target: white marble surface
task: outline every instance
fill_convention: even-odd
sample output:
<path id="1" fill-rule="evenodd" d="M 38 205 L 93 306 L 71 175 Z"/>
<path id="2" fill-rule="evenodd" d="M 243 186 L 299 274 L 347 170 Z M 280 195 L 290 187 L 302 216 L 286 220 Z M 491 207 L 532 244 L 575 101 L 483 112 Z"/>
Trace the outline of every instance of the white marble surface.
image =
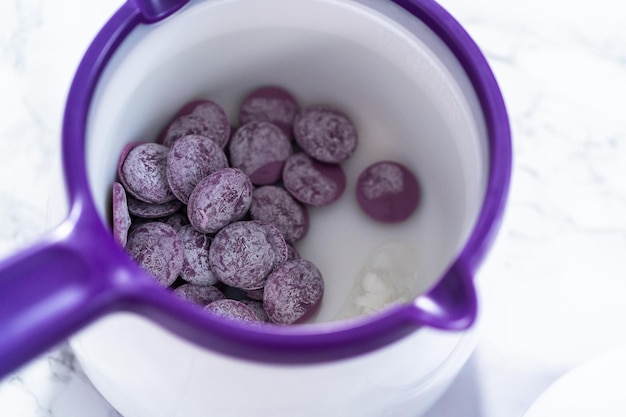
<path id="1" fill-rule="evenodd" d="M 614 0 L 597 0 L 592 3 L 561 0 L 441 0 L 441 4 L 458 19 L 481 47 L 497 76 L 510 114 L 514 139 L 514 173 L 509 203 L 502 230 L 479 276 L 481 299 L 481 336 L 477 349 L 451 388 L 426 417 L 519 417 L 538 396 L 561 375 L 610 348 L 626 343 L 626 190 L 626 37 L 624 5 Z M 79 1 L 75 0 L 0 0 L 0 179 L 0 257 L 7 256 L 32 242 L 46 230 L 45 218 L 49 180 L 59 144 L 61 118 L 68 84 L 85 47 L 122 0 Z M 120 417 L 85 379 L 67 346 L 59 346 L 0 382 L 0 417 Z"/>

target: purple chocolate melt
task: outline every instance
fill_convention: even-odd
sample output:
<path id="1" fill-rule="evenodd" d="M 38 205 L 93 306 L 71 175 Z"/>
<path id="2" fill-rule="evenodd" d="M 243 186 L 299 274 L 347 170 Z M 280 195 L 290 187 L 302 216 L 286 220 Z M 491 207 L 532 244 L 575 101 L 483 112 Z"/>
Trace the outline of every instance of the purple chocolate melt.
<path id="1" fill-rule="evenodd" d="M 271 322 L 270 321 L 264 308 L 262 301 L 251 299 L 245 299 L 240 301 L 251 309 L 255 314 L 260 322 L 265 323 Z"/>
<path id="2" fill-rule="evenodd" d="M 218 279 L 227 285 L 246 290 L 262 288 L 268 275 L 282 257 L 276 253 L 275 235 L 268 233 L 267 225 L 254 221 L 238 221 L 230 224 L 219 231 L 214 238 L 210 247 L 209 256 L 211 269 Z"/>
<path id="3" fill-rule="evenodd" d="M 221 147 L 225 146 L 226 142 L 228 138 L 225 139 L 217 135 L 213 126 L 199 116 L 192 114 L 185 114 L 174 119 L 168 126 L 160 141 L 165 146 L 171 147 L 176 141 L 185 136 L 190 135 L 199 135 L 209 138 Z M 230 129 L 230 125 L 228 125 L 229 131 Z"/>
<path id="4" fill-rule="evenodd" d="M 278 186 L 268 185 L 255 189 L 252 196 L 252 201 L 250 209 L 250 214 L 253 219 L 272 224 L 278 228 L 288 242 L 294 242 L 303 238 L 306 234 L 309 227 L 309 223 L 307 209 L 299 202 L 295 200 L 289 192 Z"/>
<path id="5" fill-rule="evenodd" d="M 416 209 L 420 200 L 420 188 L 417 180 L 413 173 L 400 163 L 389 161 L 382 161 L 371 165 L 364 170 L 358 178 L 356 189 L 356 196 L 359 206 L 372 218 L 378 221 L 388 223 L 396 223 L 406 220 Z"/>
<path id="6" fill-rule="evenodd" d="M 283 88 L 275 86 L 265 86 L 254 90 L 245 97 L 240 106 L 239 113 L 239 121 L 242 125 L 252 121 L 267 121 L 272 123 L 279 127 L 290 138 L 292 133 L 293 120 L 300 107 L 292 94 Z"/>
<path id="7" fill-rule="evenodd" d="M 290 140 L 277 125 L 264 121 L 252 121 L 242 126 L 237 130 L 229 144 L 229 153 L 231 165 L 240 169 L 249 176 L 252 183 L 258 185 L 272 184 L 280 179 L 284 162 L 293 152 Z"/>
<path id="8" fill-rule="evenodd" d="M 301 257 L 300 253 L 294 245 L 288 242 L 287 244 L 288 250 L 288 256 L 287 260 L 289 260 L 300 259 Z"/>
<path id="9" fill-rule="evenodd" d="M 358 134 L 356 128 L 350 119 L 344 114 L 331 108 L 320 106 L 316 106 L 301 110 L 295 117 L 293 130 L 295 139 L 305 153 L 318 161 L 328 163 L 341 163 L 354 153 L 358 143 Z"/>
<path id="10" fill-rule="evenodd" d="M 120 176 L 120 182 L 124 185 L 127 192 L 134 197 L 140 200 L 148 203 L 161 204 L 169 202 L 176 198 L 170 189 L 167 181 L 166 172 L 166 162 L 169 148 L 165 146 L 154 143 L 143 143 L 134 146 L 127 152 L 119 170 Z"/>
<path id="11" fill-rule="evenodd" d="M 214 301 L 206 306 L 205 310 L 220 317 L 234 320 L 249 323 L 260 323 L 256 313 L 252 309 L 242 302 L 230 299 L 223 299 Z"/>
<path id="12" fill-rule="evenodd" d="M 183 242 L 184 252 L 184 257 L 183 266 L 180 275 L 185 281 L 199 285 L 213 285 L 218 281 L 211 270 L 209 262 L 209 256 L 210 238 L 205 234 L 199 232 L 190 225 L 187 225 L 180 228 L 178 233 Z"/>
<path id="13" fill-rule="evenodd" d="M 212 285 L 197 285 L 189 283 L 185 283 L 174 289 L 174 293 L 182 298 L 202 306 L 205 306 L 214 301 L 224 299 L 225 296 L 219 289 Z"/>
<path id="14" fill-rule="evenodd" d="M 214 233 L 233 221 L 240 220 L 247 212 L 251 203 L 253 187 L 247 175 L 237 168 L 225 168 L 212 173 L 199 182 L 190 196 L 187 208 L 187 212 L 190 222 L 200 233 Z"/>
<path id="15" fill-rule="evenodd" d="M 289 249 L 286 241 L 283 235 L 278 228 L 271 224 L 254 220 L 250 223 L 256 223 L 266 230 L 265 231 L 267 238 L 268 242 L 271 244 L 275 254 L 274 265 L 277 265 L 284 262 L 288 260 L 289 254 Z"/>
<path id="16" fill-rule="evenodd" d="M 128 210 L 132 215 L 146 219 L 157 219 L 169 216 L 175 213 L 183 206 L 182 202 L 176 199 L 162 204 L 153 204 L 144 202 L 129 195 L 127 196 Z"/>
<path id="17" fill-rule="evenodd" d="M 314 206 L 323 206 L 331 204 L 339 198 L 345 190 L 346 184 L 346 179 L 345 174 L 340 165 L 332 164 L 325 164 L 310 158 L 304 153 L 298 153 L 291 156 L 286 162 L 283 171 L 283 184 L 287 190 L 294 198 L 303 203 Z"/>
<path id="18" fill-rule="evenodd" d="M 258 288 L 260 289 L 248 290 L 243 290 L 244 294 L 248 297 L 253 300 L 262 301 L 263 297 L 263 293 L 264 289 L 262 288 Z"/>
<path id="19" fill-rule="evenodd" d="M 113 234 L 116 241 L 122 246 L 126 246 L 128 234 L 131 224 L 131 220 L 129 212 L 127 196 L 123 186 L 119 182 L 114 182 L 112 189 L 112 206 L 113 210 L 112 214 L 113 226 Z"/>
<path id="20" fill-rule="evenodd" d="M 131 257 L 142 267 L 150 273 L 164 286 L 169 286 L 175 281 L 183 267 L 183 253 L 184 249 L 182 240 L 174 228 L 162 222 L 149 222 L 140 225 L 133 229 L 129 234 L 126 248 Z"/>
<path id="21" fill-rule="evenodd" d="M 213 172 L 228 167 L 228 160 L 222 149 L 212 140 L 206 137 L 197 135 L 187 135 L 177 140 L 171 147 L 167 160 L 167 169 L 166 171 L 168 183 L 174 195 L 181 201 L 187 205 L 189 197 L 197 184 L 204 178 Z"/>
<path id="22" fill-rule="evenodd" d="M 220 105 L 213 101 L 205 99 L 201 99 L 187 103 L 177 113 L 175 118 L 186 115 L 191 115 L 199 118 L 204 121 L 207 125 L 211 127 L 215 138 L 215 142 L 223 149 L 230 137 L 231 131 L 230 123 L 227 115 L 225 111 Z"/>
<path id="23" fill-rule="evenodd" d="M 269 318 L 273 323 L 282 324 L 289 324 L 303 322 L 312 316 L 318 308 L 324 292 L 324 284 L 322 276 L 319 270 L 312 262 L 302 259 L 288 261 L 275 268 L 268 278 L 264 290 L 263 304 Z"/>

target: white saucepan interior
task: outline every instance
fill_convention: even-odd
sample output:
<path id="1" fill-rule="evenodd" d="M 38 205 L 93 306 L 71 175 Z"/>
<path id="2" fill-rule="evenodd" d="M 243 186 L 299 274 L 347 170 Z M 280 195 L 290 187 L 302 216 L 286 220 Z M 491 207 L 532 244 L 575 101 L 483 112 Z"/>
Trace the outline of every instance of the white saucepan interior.
<path id="1" fill-rule="evenodd" d="M 371 271 L 391 289 L 391 299 L 410 300 L 435 283 L 462 247 L 475 221 L 483 199 L 488 168 L 485 127 L 476 96 L 459 63 L 439 38 L 421 22 L 389 0 L 213 0 L 193 3 L 162 23 L 135 29 L 116 54 L 99 82 L 90 112 L 87 140 L 88 177 L 99 210 L 106 219 L 119 155 L 126 142 L 153 139 L 177 109 L 192 99 L 209 98 L 224 106 L 235 126 L 238 103 L 254 87 L 270 84 L 287 87 L 303 106 L 324 103 L 341 109 L 353 119 L 360 133 L 359 149 L 343 166 L 348 178 L 347 191 L 336 204 L 311 211 L 310 233 L 297 247 L 302 256 L 316 263 L 325 277 L 326 292 L 317 321 L 326 322 L 363 312 L 354 303 Z M 424 329 L 384 349 L 357 358 L 314 366 L 273 366 L 242 361 L 209 352 L 176 337 L 141 317 L 120 312 L 106 317 L 79 334 L 72 343 L 84 369 L 103 395 L 126 417 L 267 416 L 380 416 L 384 415 L 413 416 L 429 407 L 467 358 L 472 347 L 465 334 Z M 417 212 L 404 223 L 392 225 L 374 223 L 359 210 L 354 195 L 355 179 L 366 166 L 383 158 L 401 162 L 414 171 L 422 187 L 422 200 Z"/>
<path id="2" fill-rule="evenodd" d="M 109 194 L 121 148 L 130 141 L 152 140 L 180 106 L 193 99 L 210 98 L 224 107 L 236 127 L 238 104 L 249 90 L 266 84 L 281 85 L 291 91 L 303 106 L 321 103 L 342 109 L 354 120 L 361 138 L 355 155 L 342 165 L 348 177 L 347 190 L 337 204 L 310 210 L 311 232 L 297 246 L 302 256 L 316 263 L 325 277 L 326 293 L 317 321 L 328 321 L 354 312 L 347 311 L 346 300 L 362 278 L 374 269 L 381 280 L 387 279 L 399 298 L 409 300 L 436 282 L 462 246 L 476 218 L 482 200 L 487 169 L 481 120 L 465 76 L 446 48 L 414 19 L 406 21 L 406 28 L 355 1 L 238 1 L 218 0 L 192 6 L 186 12 L 155 27 L 138 30 L 114 60 L 101 83 L 93 103 L 89 125 L 87 164 L 96 202 L 103 216 L 110 211 Z M 370 163 L 387 158 L 407 165 L 417 176 L 423 192 L 420 208 L 408 221 L 392 225 L 372 221 L 359 209 L 354 195 L 356 178 Z M 389 2 L 373 1 L 393 13 L 399 8 Z"/>

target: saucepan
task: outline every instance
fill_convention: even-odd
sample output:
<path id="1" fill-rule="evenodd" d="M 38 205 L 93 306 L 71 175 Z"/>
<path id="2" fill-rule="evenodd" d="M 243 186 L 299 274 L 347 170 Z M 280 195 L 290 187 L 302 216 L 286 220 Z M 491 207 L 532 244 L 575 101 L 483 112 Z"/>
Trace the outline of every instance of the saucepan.
<path id="1" fill-rule="evenodd" d="M 496 234 L 505 205 L 511 171 L 511 140 L 506 110 L 498 85 L 483 54 L 461 26 L 436 1 L 425 0 L 127 0 L 106 23 L 88 48 L 77 70 L 67 98 L 62 130 L 62 187 L 51 195 L 51 211 L 61 220 L 40 242 L 0 263 L 0 375 L 5 375 L 68 337 L 84 371 L 104 397 L 126 417 L 192 416 L 347 416 L 415 416 L 427 409 L 443 392 L 472 351 L 479 305 L 474 277 Z M 311 232 L 297 248 L 302 256 L 315 261 L 325 277 L 325 295 L 314 322 L 290 326 L 253 326 L 217 317 L 173 295 L 133 261 L 112 236 L 110 207 L 118 157 L 128 142 L 154 140 L 172 114 L 190 100 L 209 99 L 221 104 L 234 124 L 239 103 L 244 94 L 262 85 L 279 85 L 291 91 L 302 106 L 326 103 L 348 111 L 359 131 L 359 148 L 345 165 L 346 191 L 334 205 L 310 210 Z M 360 211 L 353 193 L 357 175 L 376 160 L 395 160 L 410 168 L 419 180 L 422 197 L 416 213 L 398 224 L 378 224 Z"/>

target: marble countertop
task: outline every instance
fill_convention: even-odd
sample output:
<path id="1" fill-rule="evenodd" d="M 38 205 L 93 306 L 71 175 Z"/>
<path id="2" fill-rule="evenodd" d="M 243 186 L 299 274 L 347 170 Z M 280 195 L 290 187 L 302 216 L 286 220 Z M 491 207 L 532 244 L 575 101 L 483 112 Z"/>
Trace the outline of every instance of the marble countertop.
<path id="1" fill-rule="evenodd" d="M 481 303 L 480 338 L 477 348 L 449 390 L 426 417 L 518 417 L 560 376 L 607 350 L 626 343 L 626 105 L 626 36 L 624 6 L 612 0 L 598 0 L 592 4 L 562 0 L 439 0 L 466 29 L 485 53 L 501 86 L 511 119 L 514 144 L 514 168 L 510 198 L 501 232 L 479 275 Z M 81 54 L 98 30 L 122 0 L 83 2 L 72 0 L 4 0 L 0 5 L 0 176 L 0 255 L 5 257 L 31 243 L 46 230 L 46 210 L 50 172 L 58 155 L 60 126 L 66 92 Z M 60 345 L 0 382 L 0 417 L 120 417 L 88 382 L 67 345 Z"/>

